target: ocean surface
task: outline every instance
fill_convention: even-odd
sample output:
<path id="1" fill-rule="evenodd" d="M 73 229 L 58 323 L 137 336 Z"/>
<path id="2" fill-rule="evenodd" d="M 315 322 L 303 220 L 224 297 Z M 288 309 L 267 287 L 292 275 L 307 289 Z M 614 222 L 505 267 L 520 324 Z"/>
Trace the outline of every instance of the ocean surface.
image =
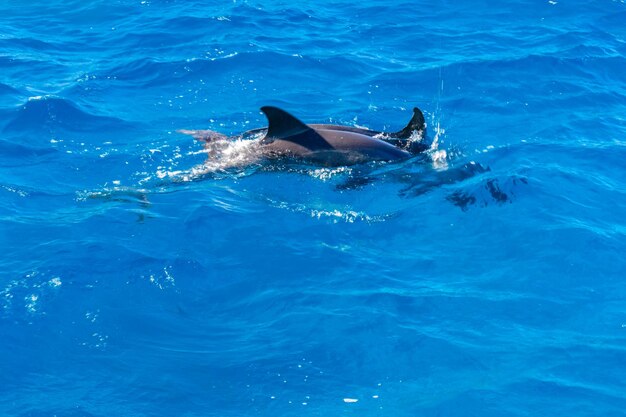
<path id="1" fill-rule="evenodd" d="M 0 5 L 0 416 L 226 416 L 392 416 L 626 416 L 626 4 L 622 1 L 353 1 L 3 0 Z M 333 123 L 396 132 L 408 122 L 416 105 L 426 114 L 428 152 L 407 161 L 330 168 L 287 161 L 248 161 L 241 157 L 252 140 L 235 136 L 267 123 L 260 106 L 277 105 L 309 123 Z M 236 138 L 216 159 L 180 129 L 211 129 Z"/>

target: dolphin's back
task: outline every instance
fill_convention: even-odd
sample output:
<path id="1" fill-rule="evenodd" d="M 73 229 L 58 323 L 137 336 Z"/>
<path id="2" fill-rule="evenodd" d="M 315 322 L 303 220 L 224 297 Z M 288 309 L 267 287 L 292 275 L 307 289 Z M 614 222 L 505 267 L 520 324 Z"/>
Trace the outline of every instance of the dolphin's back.
<path id="1" fill-rule="evenodd" d="M 355 132 L 349 131 L 332 130 L 324 129 L 316 129 L 315 131 L 327 141 L 336 151 L 359 152 L 371 159 L 378 160 L 388 160 L 405 159 L 411 156 L 409 153 L 394 146 L 382 140 Z"/>
<path id="2" fill-rule="evenodd" d="M 375 160 L 397 160 L 409 158 L 411 154 L 383 141 L 353 130 L 317 129 L 307 125 L 288 113 L 275 107 L 266 106 L 261 109 L 266 115 L 268 119 L 268 128 L 266 136 L 262 140 L 265 152 L 271 155 L 300 157 L 329 165 L 347 165 Z"/>

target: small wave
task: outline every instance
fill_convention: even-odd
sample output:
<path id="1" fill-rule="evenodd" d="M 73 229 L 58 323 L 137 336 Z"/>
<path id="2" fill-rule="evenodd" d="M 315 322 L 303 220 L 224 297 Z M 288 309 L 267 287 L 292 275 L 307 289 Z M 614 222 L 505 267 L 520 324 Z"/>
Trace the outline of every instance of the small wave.
<path id="1" fill-rule="evenodd" d="M 0 39 L 0 48 L 7 49 L 29 50 L 38 51 L 47 51 L 51 50 L 56 51 L 65 49 L 62 46 L 54 44 L 48 41 L 43 41 L 39 39 L 31 38 L 8 38 L 4 39 Z"/>
<path id="2" fill-rule="evenodd" d="M 125 34 L 111 43 L 111 46 L 118 47 L 123 44 L 126 47 L 139 48 L 144 49 L 152 47 L 161 48 L 164 44 L 173 45 L 182 45 L 197 40 L 198 36 L 204 36 L 208 33 L 218 34 L 223 33 L 225 25 L 229 24 L 230 18 L 223 16 L 198 17 L 196 16 L 174 16 L 170 18 L 162 21 L 152 21 L 144 22 L 145 25 L 142 31 L 137 31 Z M 166 31 L 162 30 L 166 27 Z"/>
<path id="3" fill-rule="evenodd" d="M 18 90 L 8 85 L 1 83 L 0 84 L 0 96 L 7 95 L 15 95 L 22 94 Z"/>
<path id="4" fill-rule="evenodd" d="M 245 82 L 266 71 L 281 71 L 282 67 L 298 74 L 314 68 L 318 71 L 334 77 L 339 76 L 350 77 L 358 75 L 365 76 L 368 72 L 368 66 L 357 60 L 346 57 L 331 57 L 318 59 L 273 51 L 219 51 L 215 54 L 207 52 L 204 56 L 190 58 L 185 60 L 161 61 L 150 58 L 142 58 L 117 66 L 98 74 L 99 77 L 110 78 L 123 82 L 132 82 L 134 86 L 161 86 L 175 83 L 179 84 L 181 80 L 212 80 L 214 84 L 219 84 L 221 78 L 227 77 L 230 83 L 232 76 L 231 70 L 246 74 Z"/>
<path id="5" fill-rule="evenodd" d="M 37 159 L 50 154 L 55 154 L 57 150 L 45 144 L 42 146 L 38 146 L 38 144 L 33 144 L 29 143 L 25 140 L 16 141 L 0 139 L 0 158 L 12 161 L 10 164 L 2 161 L 1 166 L 12 166 L 10 165 L 21 166 L 27 165 L 30 161 L 31 157 Z"/>
<path id="6" fill-rule="evenodd" d="M 349 206 L 339 207 L 334 207 L 323 208 L 311 206 L 301 203 L 294 203 L 283 201 L 279 201 L 268 198 L 267 200 L 268 204 L 274 207 L 285 210 L 298 213 L 302 213 L 318 220 L 327 220 L 333 223 L 351 223 L 360 222 L 371 223 L 384 222 L 393 216 L 390 214 L 370 215 L 362 211 L 356 210 Z"/>
<path id="7" fill-rule="evenodd" d="M 15 88 L 6 84 L 0 83 L 0 110 L 0 120 L 5 120 L 9 112 L 7 110 L 17 105 L 23 101 L 24 94 Z"/>
<path id="8" fill-rule="evenodd" d="M 58 128 L 70 131 L 84 131 L 117 130 L 129 127 L 129 123 L 117 118 L 91 114 L 79 108 L 76 104 L 69 100 L 50 96 L 31 97 L 23 106 L 13 112 L 13 117 L 5 127 L 3 131 L 8 132 L 51 130 Z"/>

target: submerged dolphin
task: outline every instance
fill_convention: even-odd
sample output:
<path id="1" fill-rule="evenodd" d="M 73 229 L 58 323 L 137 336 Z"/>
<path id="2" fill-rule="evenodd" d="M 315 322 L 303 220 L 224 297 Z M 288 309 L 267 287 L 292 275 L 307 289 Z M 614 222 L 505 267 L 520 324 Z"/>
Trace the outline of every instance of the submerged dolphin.
<path id="1" fill-rule="evenodd" d="M 385 133 L 357 127 L 323 124 L 315 124 L 307 125 L 287 112 L 276 107 L 267 106 L 260 108 L 268 120 L 268 127 L 246 131 L 239 138 L 247 138 L 265 133 L 264 137 L 258 141 L 260 154 L 267 158 L 294 158 L 328 166 L 350 165 L 372 161 L 394 161 L 406 159 L 429 148 L 421 140 L 425 134 L 426 127 L 423 114 L 418 108 L 414 108 L 414 114 L 405 128 L 395 133 Z M 187 129 L 179 132 L 189 134 L 209 144 L 228 140 L 227 136 L 208 130 L 191 131 Z"/>

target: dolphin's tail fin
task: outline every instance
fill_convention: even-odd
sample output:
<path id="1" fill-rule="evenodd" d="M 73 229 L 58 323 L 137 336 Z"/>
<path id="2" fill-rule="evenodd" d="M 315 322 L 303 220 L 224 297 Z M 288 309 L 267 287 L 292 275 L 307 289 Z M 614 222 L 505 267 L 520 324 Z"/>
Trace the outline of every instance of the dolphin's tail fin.
<path id="1" fill-rule="evenodd" d="M 405 128 L 393 134 L 393 138 L 394 137 L 401 139 L 408 139 L 412 134 L 415 131 L 421 132 L 422 135 L 424 135 L 426 130 L 426 125 L 424 116 L 422 112 L 419 108 L 415 107 L 413 110 L 413 115 L 411 119 Z"/>

